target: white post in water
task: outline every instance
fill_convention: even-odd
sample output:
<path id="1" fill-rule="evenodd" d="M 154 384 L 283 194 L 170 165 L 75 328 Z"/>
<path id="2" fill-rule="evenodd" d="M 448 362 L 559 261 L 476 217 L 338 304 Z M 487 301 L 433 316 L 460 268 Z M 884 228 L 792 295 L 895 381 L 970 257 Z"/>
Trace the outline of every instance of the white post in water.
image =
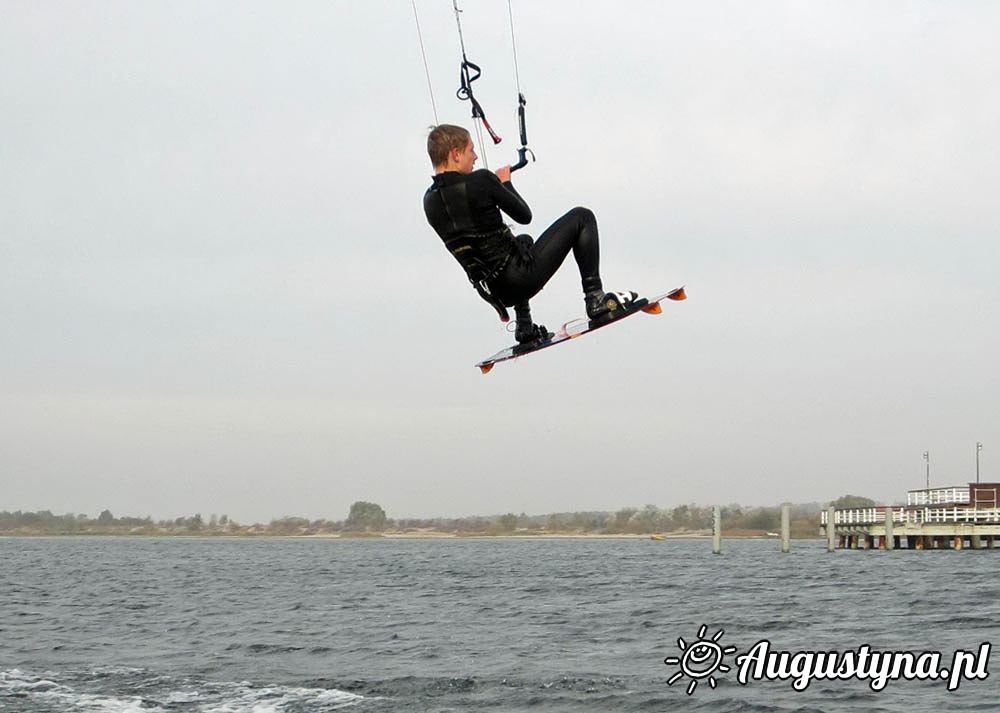
<path id="1" fill-rule="evenodd" d="M 832 553 L 835 549 L 835 506 L 829 506 L 827 510 L 827 551 Z"/>
<path id="2" fill-rule="evenodd" d="M 790 506 L 786 504 L 781 506 L 781 551 L 787 554 L 790 550 Z"/>
<path id="3" fill-rule="evenodd" d="M 885 509 L 885 550 L 889 551 L 894 549 L 893 518 L 892 506 L 887 506 Z"/>
<path id="4" fill-rule="evenodd" d="M 713 528 L 713 554 L 721 554 L 722 533 L 721 520 L 721 509 L 718 505 L 714 507 Z"/>

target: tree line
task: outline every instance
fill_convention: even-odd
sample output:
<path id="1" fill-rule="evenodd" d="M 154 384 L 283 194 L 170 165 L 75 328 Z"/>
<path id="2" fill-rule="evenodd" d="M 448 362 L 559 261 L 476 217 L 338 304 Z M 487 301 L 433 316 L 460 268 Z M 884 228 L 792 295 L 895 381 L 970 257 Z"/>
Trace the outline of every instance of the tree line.
<path id="1" fill-rule="evenodd" d="M 347 517 L 342 520 L 312 519 L 300 517 L 281 517 L 267 523 L 241 524 L 226 515 L 211 515 L 206 519 L 199 513 L 186 517 L 155 521 L 150 517 L 117 517 L 107 508 L 94 518 L 81 514 L 56 515 L 51 512 L 0 511 L 0 535 L 46 535 L 100 534 L 165 536 L 245 536 L 362 535 L 443 533 L 464 536 L 486 535 L 579 534 L 638 535 L 655 533 L 698 534 L 712 529 L 713 506 L 689 504 L 663 508 L 651 504 L 640 507 L 627 507 L 614 511 L 565 512 L 534 515 L 507 513 L 495 515 L 448 518 L 389 518 L 382 507 L 375 503 L 359 501 L 352 504 Z M 732 504 L 722 507 L 723 530 L 732 535 L 762 535 L 780 529 L 780 505 L 753 507 Z M 819 512 L 826 507 L 826 502 L 791 505 L 791 535 L 799 537 L 818 536 Z M 829 504 L 839 508 L 868 507 L 875 505 L 874 500 L 846 494 Z"/>

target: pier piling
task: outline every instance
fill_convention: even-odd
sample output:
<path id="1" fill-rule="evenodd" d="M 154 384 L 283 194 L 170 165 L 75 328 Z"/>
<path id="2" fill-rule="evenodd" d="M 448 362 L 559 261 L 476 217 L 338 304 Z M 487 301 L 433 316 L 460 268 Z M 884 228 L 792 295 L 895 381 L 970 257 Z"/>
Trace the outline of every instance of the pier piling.
<path id="1" fill-rule="evenodd" d="M 835 549 L 835 506 L 830 506 L 827 510 L 827 551 L 832 553 Z"/>
<path id="2" fill-rule="evenodd" d="M 785 504 L 781 506 L 781 549 L 782 553 L 788 553 L 790 550 L 790 505 Z"/>
<path id="3" fill-rule="evenodd" d="M 721 554 L 722 533 L 721 516 L 721 509 L 719 506 L 715 506 L 713 516 L 713 554 Z"/>
<path id="4" fill-rule="evenodd" d="M 885 526 L 884 549 L 891 550 L 894 548 L 893 523 L 893 515 L 891 507 L 885 507 Z"/>

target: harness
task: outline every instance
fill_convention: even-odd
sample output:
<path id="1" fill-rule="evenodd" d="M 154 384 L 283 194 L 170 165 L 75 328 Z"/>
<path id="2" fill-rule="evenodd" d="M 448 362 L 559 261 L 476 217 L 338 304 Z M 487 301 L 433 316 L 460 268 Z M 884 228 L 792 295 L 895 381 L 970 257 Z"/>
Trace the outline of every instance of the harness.
<path id="1" fill-rule="evenodd" d="M 470 279 L 479 296 L 493 307 L 497 312 L 501 322 L 505 323 L 509 322 L 510 317 L 506 307 L 491 291 L 488 282 L 498 276 L 506 267 L 510 259 L 510 255 L 490 277 L 477 281 Z"/>
<path id="2" fill-rule="evenodd" d="M 508 322 L 510 318 L 506 307 L 493 292 L 491 285 L 502 274 L 509 264 L 515 251 L 514 238 L 509 228 L 505 226 L 501 229 L 487 233 L 458 235 L 444 241 L 447 248 L 464 269 L 470 282 L 481 298 L 495 308 L 502 322 Z M 497 253 L 497 248 L 506 248 L 503 255 L 494 260 L 489 260 L 490 252 Z"/>

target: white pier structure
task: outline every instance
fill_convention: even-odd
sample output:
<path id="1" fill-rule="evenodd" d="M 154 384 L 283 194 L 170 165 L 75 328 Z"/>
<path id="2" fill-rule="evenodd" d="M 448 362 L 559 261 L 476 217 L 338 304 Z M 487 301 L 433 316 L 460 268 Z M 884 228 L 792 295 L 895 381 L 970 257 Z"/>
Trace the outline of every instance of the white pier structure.
<path id="1" fill-rule="evenodd" d="M 910 549 L 993 549 L 1000 536 L 1000 483 L 971 483 L 967 486 L 956 486 L 908 491 L 906 505 L 878 506 L 865 508 L 833 510 L 832 528 L 829 513 L 825 510 L 821 515 L 822 530 L 841 548 L 856 549 L 895 549 L 904 545 Z"/>

